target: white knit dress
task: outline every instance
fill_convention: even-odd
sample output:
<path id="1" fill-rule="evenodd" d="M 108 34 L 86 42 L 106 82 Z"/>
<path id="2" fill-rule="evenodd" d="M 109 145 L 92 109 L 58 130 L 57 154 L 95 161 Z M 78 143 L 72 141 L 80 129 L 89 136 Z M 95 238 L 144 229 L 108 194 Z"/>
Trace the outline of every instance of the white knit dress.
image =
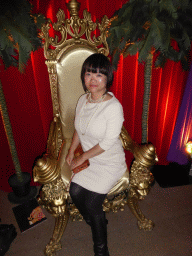
<path id="1" fill-rule="evenodd" d="M 76 108 L 75 127 L 79 137 L 84 152 L 90 149 L 99 143 L 100 147 L 106 151 L 99 155 L 89 159 L 90 165 L 89 167 L 78 173 L 73 177 L 72 181 L 77 184 L 91 191 L 103 194 L 107 194 L 123 175 L 127 168 L 125 160 L 125 154 L 119 137 L 124 119 L 122 106 L 111 92 L 109 93 L 113 96 L 110 100 L 98 103 L 87 103 L 86 94 L 82 95 L 79 100 Z"/>

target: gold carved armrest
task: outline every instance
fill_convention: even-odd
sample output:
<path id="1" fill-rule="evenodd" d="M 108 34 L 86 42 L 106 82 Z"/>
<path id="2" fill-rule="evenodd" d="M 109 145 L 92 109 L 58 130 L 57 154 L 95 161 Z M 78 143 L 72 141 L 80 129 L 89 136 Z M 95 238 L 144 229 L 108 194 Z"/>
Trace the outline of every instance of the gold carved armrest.
<path id="1" fill-rule="evenodd" d="M 38 199 L 38 203 L 44 207 L 50 213 L 55 217 L 56 217 L 60 216 L 64 214 L 66 210 L 66 201 L 69 195 L 66 184 L 62 181 L 60 171 L 60 167 L 57 160 L 52 158 L 51 160 L 47 155 L 44 155 L 41 159 L 37 160 L 37 161 L 33 170 L 34 181 L 39 183 L 43 185 L 43 186 Z"/>
<path id="2" fill-rule="evenodd" d="M 54 181 L 55 180 L 59 177 L 60 173 L 60 168 L 57 160 L 62 143 L 61 120 L 58 117 L 54 117 L 54 118 L 51 124 L 47 143 L 47 147 L 46 152 L 43 156 L 42 158 L 38 159 L 36 163 L 35 164 L 33 171 L 34 179 L 35 182 L 39 182 L 41 184 L 47 184 Z"/>
<path id="3" fill-rule="evenodd" d="M 152 144 L 139 145 L 133 141 L 129 135 L 124 127 L 122 127 L 122 131 L 120 136 L 124 149 L 129 150 L 133 153 L 135 159 L 131 167 L 130 174 L 130 180 L 127 201 L 130 209 L 137 219 L 138 223 L 139 229 L 149 230 L 149 231 L 153 229 L 154 223 L 150 220 L 145 217 L 142 212 L 138 205 L 138 201 L 143 199 L 149 193 L 151 186 L 152 182 L 154 181 L 154 177 L 150 171 L 150 167 L 152 167 L 158 160 L 156 153 L 155 148 Z"/>
<path id="4" fill-rule="evenodd" d="M 144 145 L 140 145 L 138 144 L 134 141 L 131 138 L 124 126 L 123 126 L 121 131 L 120 138 L 123 146 L 125 150 L 129 150 L 134 156 L 136 161 L 142 165 L 144 167 L 149 168 L 155 164 L 158 160 L 155 148 L 151 143 Z"/>
<path id="5" fill-rule="evenodd" d="M 120 134 L 120 138 L 124 149 L 127 150 L 128 150 L 133 153 L 136 145 L 136 142 L 134 142 L 128 133 L 124 126 L 122 126 L 122 129 Z"/>
<path id="6" fill-rule="evenodd" d="M 152 174 L 150 171 L 150 169 L 158 160 L 155 148 L 151 143 L 143 145 L 140 145 L 133 141 L 128 133 L 125 128 L 126 127 L 122 127 L 122 130 L 120 136 L 124 149 L 127 150 L 131 151 L 133 154 L 135 159 L 131 167 L 130 174 L 130 184 L 129 189 L 130 187 L 129 194 L 130 196 L 139 199 L 143 199 L 148 193 L 150 189 L 150 186 L 154 179 Z"/>
<path id="7" fill-rule="evenodd" d="M 62 144 L 62 135 L 60 118 L 54 117 L 50 127 L 49 135 L 47 143 L 47 149 L 45 153 L 42 158 L 38 159 L 34 167 L 33 171 L 34 181 L 39 183 L 43 185 L 43 186 L 38 199 L 39 204 L 43 206 L 50 213 L 55 217 L 63 215 L 66 210 L 66 201 L 68 197 L 68 193 L 66 187 L 68 187 L 64 183 L 61 178 L 61 173 L 60 166 L 57 159 L 58 159 L 59 152 Z"/>

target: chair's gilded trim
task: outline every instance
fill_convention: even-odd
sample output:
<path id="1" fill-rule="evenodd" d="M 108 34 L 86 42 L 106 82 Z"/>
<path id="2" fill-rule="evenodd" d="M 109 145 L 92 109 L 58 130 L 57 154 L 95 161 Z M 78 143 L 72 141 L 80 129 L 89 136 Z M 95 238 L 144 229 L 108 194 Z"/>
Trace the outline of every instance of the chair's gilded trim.
<path id="1" fill-rule="evenodd" d="M 46 153 L 50 158 L 58 159 L 59 153 L 60 152 L 63 141 L 63 137 L 62 128 L 60 117 L 55 116 L 53 119 L 53 120 L 51 123 L 49 133 L 47 144 L 47 148 Z"/>
<path id="2" fill-rule="evenodd" d="M 139 159 L 135 159 L 131 167 L 130 180 L 130 185 L 128 193 L 127 202 L 128 205 L 131 211 L 136 218 L 137 218 L 139 229 L 143 229 L 146 231 L 150 231 L 154 228 L 154 223 L 150 220 L 145 217 L 140 208 L 138 204 L 139 201 L 144 199 L 148 194 L 151 188 L 151 184 L 153 183 L 154 179 L 153 175 L 152 174 L 149 169 L 153 164 L 153 161 L 151 161 L 151 165 L 147 168 L 143 166 Z"/>
<path id="3" fill-rule="evenodd" d="M 59 110 L 58 93 L 58 82 L 57 71 L 56 67 L 57 61 L 53 60 L 46 60 L 45 62 L 47 66 L 48 70 L 49 76 L 50 85 L 51 93 L 53 108 L 53 116 L 59 117 Z"/>
<path id="4" fill-rule="evenodd" d="M 109 22 L 109 20 L 106 15 L 102 18 L 101 23 L 92 21 L 91 14 L 86 10 L 84 10 L 83 15 L 83 20 L 77 15 L 78 11 L 74 12 L 71 12 L 72 17 L 69 19 L 65 19 L 65 15 L 63 10 L 59 9 L 57 15 L 57 22 L 53 24 L 50 18 L 42 27 L 42 32 L 41 36 L 44 41 L 44 52 L 46 60 L 58 60 L 63 52 L 72 46 L 77 45 L 83 45 L 91 48 L 107 56 L 109 54 L 109 50 L 108 45 L 106 39 L 106 32 Z M 56 34 L 54 38 L 49 36 L 49 31 L 52 26 L 55 31 L 60 34 L 61 40 Z M 100 32 L 100 34 L 97 38 L 94 34 L 94 30 L 95 32 L 97 28 Z M 72 38 L 68 39 L 68 37 L 69 36 Z M 86 38 L 82 38 L 83 35 Z"/>

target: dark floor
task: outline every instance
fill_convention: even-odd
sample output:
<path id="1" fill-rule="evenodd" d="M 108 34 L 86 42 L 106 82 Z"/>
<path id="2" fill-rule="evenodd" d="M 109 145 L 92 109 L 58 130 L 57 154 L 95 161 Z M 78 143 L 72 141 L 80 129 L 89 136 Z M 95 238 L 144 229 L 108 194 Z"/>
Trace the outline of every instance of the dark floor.
<path id="1" fill-rule="evenodd" d="M 150 194 L 140 204 L 142 210 L 146 217 L 149 218 L 155 222 L 155 227 L 152 232 L 139 231 L 136 220 L 127 207 L 124 212 L 112 213 L 106 214 L 109 221 L 108 230 L 108 239 L 110 256 L 187 256 L 192 256 L 192 186 L 190 185 L 163 188 L 156 182 L 152 188 Z M 14 224 L 17 230 L 18 234 L 6 255 L 10 256 L 14 255 L 19 256 L 44 256 L 43 250 L 51 237 L 54 225 L 54 219 L 44 210 L 47 220 L 22 234 L 19 229 L 12 210 L 15 205 L 11 204 L 7 198 L 7 193 L 0 191 L 1 206 L 0 213 L 2 224 Z M 72 222 L 70 221 L 62 238 L 62 250 L 55 255 L 61 256 L 93 256 L 92 247 L 91 232 L 85 222 Z"/>

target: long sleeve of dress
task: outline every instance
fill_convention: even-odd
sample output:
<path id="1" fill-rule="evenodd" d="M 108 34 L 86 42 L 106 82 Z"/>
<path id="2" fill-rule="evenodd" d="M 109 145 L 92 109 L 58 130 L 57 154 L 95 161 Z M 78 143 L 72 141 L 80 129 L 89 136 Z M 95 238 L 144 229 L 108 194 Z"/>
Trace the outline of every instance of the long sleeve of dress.
<path id="1" fill-rule="evenodd" d="M 114 104 L 109 106 L 111 107 L 109 108 L 105 111 L 106 125 L 107 126 L 106 129 L 105 136 L 103 140 L 99 142 L 100 147 L 105 151 L 109 149 L 115 144 L 119 137 L 124 119 L 123 115 L 123 111 L 122 106 L 118 103 Z"/>

